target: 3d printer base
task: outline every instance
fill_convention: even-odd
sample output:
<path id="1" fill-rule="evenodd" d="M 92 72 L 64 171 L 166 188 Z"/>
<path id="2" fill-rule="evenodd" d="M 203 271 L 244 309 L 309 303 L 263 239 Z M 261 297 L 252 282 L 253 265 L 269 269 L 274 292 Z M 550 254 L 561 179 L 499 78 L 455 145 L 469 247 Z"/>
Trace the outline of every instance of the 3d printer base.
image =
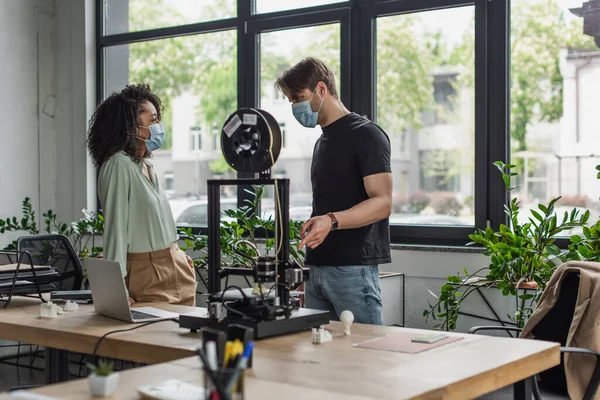
<path id="1" fill-rule="evenodd" d="M 226 318 L 220 321 L 207 317 L 206 311 L 202 312 L 180 315 L 179 320 L 179 326 L 195 332 L 204 327 L 209 327 L 221 330 L 227 330 L 229 324 L 239 324 L 253 328 L 256 340 L 280 335 L 289 334 L 310 330 L 314 327 L 330 324 L 330 313 L 327 311 L 303 308 L 298 308 L 292 312 L 289 318 L 282 317 L 277 319 L 258 322 L 237 318 L 234 319 Z"/>

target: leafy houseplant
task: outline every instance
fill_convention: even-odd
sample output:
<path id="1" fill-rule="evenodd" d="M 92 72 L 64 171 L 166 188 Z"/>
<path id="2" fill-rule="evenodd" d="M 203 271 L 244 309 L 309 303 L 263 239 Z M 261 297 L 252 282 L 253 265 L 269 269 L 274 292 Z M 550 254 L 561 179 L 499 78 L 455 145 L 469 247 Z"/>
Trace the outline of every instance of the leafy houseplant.
<path id="1" fill-rule="evenodd" d="M 102 247 L 96 245 L 96 236 L 103 233 L 104 229 L 104 217 L 99 213 L 89 211 L 84 209 L 83 212 L 84 216 L 71 224 L 73 246 L 80 257 L 97 257 L 102 253 L 103 249 Z"/>
<path id="2" fill-rule="evenodd" d="M 48 234 L 60 234 L 70 238 L 74 248 L 80 257 L 98 257 L 102 252 L 102 247 L 95 246 L 95 235 L 103 233 L 104 227 L 104 220 L 101 214 L 89 211 L 84 209 L 82 211 L 84 215 L 81 219 L 70 224 L 57 222 L 57 216 L 51 209 L 43 214 L 43 223 L 44 229 L 43 233 Z M 6 232 L 23 231 L 30 235 L 39 235 L 41 232 L 37 225 L 35 214 L 29 196 L 23 200 L 22 207 L 22 216 L 19 218 L 15 217 L 11 217 L 4 219 L 0 219 L 0 235 Z M 17 242 L 14 241 L 4 248 L 4 250 L 16 250 Z M 91 240 L 91 249 L 89 246 Z"/>
<path id="3" fill-rule="evenodd" d="M 41 233 L 37 225 L 34 211 L 29 197 L 26 197 L 22 203 L 22 215 L 20 219 L 16 217 L 8 218 L 4 220 L 0 219 L 0 234 L 12 231 L 24 231 L 31 235 L 37 235 Z M 61 234 L 70 237 L 73 233 L 73 229 L 66 224 L 55 221 L 58 216 L 51 211 L 53 210 L 49 210 L 45 213 L 41 215 L 44 217 L 44 229 L 46 234 L 55 233 Z M 16 250 L 17 241 L 14 241 L 4 248 L 4 250 Z"/>
<path id="4" fill-rule="evenodd" d="M 119 380 L 119 373 L 113 373 L 113 367 L 114 363 L 111 361 L 100 359 L 97 365 L 88 364 L 88 368 L 93 372 L 88 377 L 91 395 L 94 397 L 102 397 L 111 396 L 116 390 Z"/>
<path id="5" fill-rule="evenodd" d="M 440 294 L 434 304 L 429 303 L 429 309 L 423 312 L 424 317 L 440 321 L 436 327 L 448 330 L 456 330 L 456 323 L 461 303 L 474 291 L 481 287 L 497 287 L 504 296 L 515 296 L 517 307 L 515 316 L 508 315 L 521 328 L 533 311 L 534 304 L 538 301 L 545 286 L 557 266 L 564 261 L 574 258 L 574 246 L 578 243 L 572 243 L 570 250 L 562 250 L 555 245 L 557 235 L 566 230 L 587 224 L 590 214 L 587 210 L 582 216 L 577 209 L 565 213 L 560 220 L 555 213 L 555 205 L 561 197 L 553 199 L 547 206 L 539 204 L 537 210 L 531 209 L 532 216 L 522 226 L 517 218 L 520 212 L 520 202 L 514 197 L 509 204 L 504 206 L 509 225 L 501 224 L 497 232 L 489 228 L 483 230 L 479 229 L 469 236 L 472 241 L 468 245 L 481 245 L 484 249 L 484 254 L 490 257 L 490 265 L 470 274 L 466 270 L 448 278 L 447 283 L 442 286 Z M 517 175 L 510 170 L 516 166 L 498 162 L 493 163 L 501 173 L 509 197 L 514 188 L 511 184 L 511 178 Z M 580 246 L 591 246 L 597 249 L 600 239 L 600 226 L 598 226 L 596 241 L 589 240 L 584 244 L 580 242 Z M 518 289 L 525 287 L 535 288 L 535 294 L 519 294 Z M 476 285 L 470 284 L 474 280 L 482 280 Z M 584 227 L 584 231 L 588 230 L 592 238 L 592 230 Z M 520 306 L 519 300 L 523 301 Z"/>
<path id="6" fill-rule="evenodd" d="M 260 202 L 264 194 L 264 186 L 253 186 L 251 190 L 246 190 L 252 197 L 246 200 L 246 204 L 234 210 L 226 210 L 222 213 L 230 220 L 222 220 L 220 230 L 221 267 L 235 267 L 250 268 L 249 258 L 255 258 L 259 256 L 267 256 L 275 252 L 275 222 L 272 217 L 265 218 L 254 211 L 259 210 Z M 186 250 L 192 250 L 200 255 L 194 260 L 196 268 L 202 279 L 201 270 L 206 269 L 208 264 L 208 240 L 206 236 L 193 235 L 189 228 L 181 232 L 186 236 Z M 291 261 L 304 265 L 304 252 L 297 249 L 297 244 L 301 241 L 300 230 L 303 222 L 291 220 L 288 234 L 290 239 L 289 250 Z M 262 241 L 256 237 L 260 235 L 266 238 Z M 264 249 L 261 253 L 260 244 L 264 244 Z"/>
<path id="7" fill-rule="evenodd" d="M 570 238 L 571 243 L 569 246 L 568 260 L 600 262 L 600 221 L 597 221 L 595 224 L 588 227 L 583 227 L 583 237 L 575 235 Z M 600 165 L 596 165 L 597 175 L 597 179 L 600 179 Z"/>

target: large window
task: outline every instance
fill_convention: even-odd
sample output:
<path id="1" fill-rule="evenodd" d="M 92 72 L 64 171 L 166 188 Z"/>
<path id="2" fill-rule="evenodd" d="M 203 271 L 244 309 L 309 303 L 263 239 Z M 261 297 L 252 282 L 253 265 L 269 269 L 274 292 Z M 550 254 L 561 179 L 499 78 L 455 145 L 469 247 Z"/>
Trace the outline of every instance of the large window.
<path id="1" fill-rule="evenodd" d="M 511 19 L 511 115 L 510 126 L 511 160 L 519 174 L 514 183 L 516 187 L 512 194 L 520 200 L 524 211 L 519 216 L 525 222 L 539 203 L 547 204 L 551 199 L 562 196 L 555 209 L 559 215 L 576 208 L 582 211 L 590 210 L 592 221 L 600 218 L 600 186 L 597 182 L 595 168 L 600 162 L 597 150 L 600 146 L 596 109 L 600 96 L 600 58 L 597 47 L 592 37 L 583 34 L 583 19 L 575 15 L 570 9 L 582 6 L 582 1 L 562 0 L 512 0 Z M 581 229 L 575 229 L 565 234 L 581 233 Z"/>
<path id="2" fill-rule="evenodd" d="M 163 187 L 170 187 L 168 193 L 176 223 L 183 226 L 206 225 L 207 205 L 206 179 L 225 175 L 234 176 L 233 172 L 222 157 L 220 149 L 212 145 L 220 132 L 217 128 L 237 106 L 236 39 L 235 31 L 225 31 L 106 47 L 105 52 L 105 94 L 121 90 L 128 82 L 147 83 L 161 99 L 165 112 L 162 118 L 166 131 L 166 140 L 162 148 L 154 152 L 151 160 L 157 173 L 159 181 Z M 226 187 L 223 193 L 223 203 L 236 202 L 237 196 L 234 188 Z"/>
<path id="3" fill-rule="evenodd" d="M 261 0 L 256 0 L 256 13 L 266 13 L 293 9 L 304 8 L 314 6 L 319 6 L 327 4 L 338 3 L 344 3 L 348 1 L 340 0 L 305 0 L 285 1 Z"/>
<path id="4" fill-rule="evenodd" d="M 308 54 L 320 58 L 330 66 L 336 75 L 338 89 L 340 85 L 340 24 L 329 24 L 315 27 L 300 28 L 264 33 L 260 37 L 260 107 L 272 114 L 282 127 L 285 127 L 285 145 L 281 152 L 274 172 L 285 176 L 290 179 L 290 218 L 297 220 L 306 220 L 310 217 L 312 209 L 310 166 L 315 143 L 321 134 L 321 128 L 308 129 L 302 126 L 297 122 L 291 111 L 291 103 L 274 86 L 275 79 L 287 68 L 300 60 Z M 269 214 L 273 214 L 273 190 L 268 190 L 263 200 L 263 211 Z M 318 42 L 319 47 L 313 46 Z"/>
<path id="5" fill-rule="evenodd" d="M 117 0 L 103 0 L 105 34 L 117 34 L 126 32 L 141 31 L 203 22 L 227 18 L 236 17 L 236 0 Z"/>
<path id="6" fill-rule="evenodd" d="M 434 225 L 474 225 L 474 36 L 474 6 L 414 13 L 377 18 L 377 121 L 388 134 L 392 142 L 392 164 L 394 180 L 393 214 L 390 223 Z"/>
<path id="7" fill-rule="evenodd" d="M 167 190 L 179 226 L 202 229 L 206 224 L 206 179 L 221 177 L 250 177 L 233 172 L 221 156 L 220 135 L 226 117 L 240 107 L 262 108 L 274 115 L 282 128 L 284 145 L 271 174 L 291 179 L 290 216 L 303 221 L 311 215 L 310 163 L 314 146 L 321 130 L 301 128 L 292 115 L 290 102 L 273 86 L 280 73 L 307 55 L 321 58 L 334 70 L 341 99 L 347 108 L 378 123 L 391 137 L 394 196 L 391 236 L 396 243 L 465 244 L 475 228 L 496 227 L 503 222 L 503 187 L 492 163 L 497 160 L 509 161 L 508 132 L 519 135 L 516 113 L 509 124 L 508 89 L 510 43 L 507 30 L 510 14 L 507 2 L 478 0 L 356 0 L 308 0 L 292 2 L 277 0 L 96 0 L 102 13 L 99 45 L 99 101 L 128 83 L 148 82 L 164 102 L 167 139 L 164 148 L 154 153 L 153 161 L 162 184 Z M 588 191 L 589 180 L 573 183 L 574 171 L 589 171 L 586 162 L 595 162 L 575 152 L 548 150 L 549 141 L 530 132 L 542 132 L 541 124 L 552 125 L 546 132 L 566 132 L 559 137 L 578 134 L 582 148 L 593 148 L 590 118 L 583 107 L 593 107 L 589 98 L 596 90 L 591 81 L 594 71 L 592 53 L 565 50 L 564 44 L 546 38 L 574 39 L 585 48 L 590 41 L 558 26 L 581 23 L 563 11 L 563 19 L 552 25 L 546 12 L 541 20 L 517 20 L 519 6 L 530 10 L 538 0 L 513 0 L 513 36 L 522 38 L 513 42 L 513 81 L 517 64 L 532 65 L 547 57 L 543 47 L 561 55 L 549 64 L 571 68 L 560 89 L 556 87 L 555 68 L 521 68 L 542 76 L 522 76 L 527 83 L 539 85 L 540 100 L 530 108 L 535 117 L 526 122 L 526 141 L 513 141 L 513 160 L 522 158 L 528 196 L 539 200 L 560 192 L 574 196 L 581 192 L 591 199 L 599 195 Z M 249 197 L 244 187 L 225 187 L 222 192 L 223 210 L 240 205 Z M 558 92 L 571 105 L 577 90 L 580 108 L 568 114 L 566 105 L 559 120 L 552 100 Z M 273 214 L 273 193 L 269 187 L 263 197 L 262 211 Z M 513 115 L 521 91 L 513 82 Z M 557 31 L 554 37 L 537 31 L 547 25 Z M 560 155 L 560 161 L 543 163 L 551 153 Z M 524 42 L 522 55 L 517 54 L 518 41 Z M 573 119 L 574 112 L 580 116 L 575 130 Z M 535 49 L 528 57 L 526 49 Z"/>

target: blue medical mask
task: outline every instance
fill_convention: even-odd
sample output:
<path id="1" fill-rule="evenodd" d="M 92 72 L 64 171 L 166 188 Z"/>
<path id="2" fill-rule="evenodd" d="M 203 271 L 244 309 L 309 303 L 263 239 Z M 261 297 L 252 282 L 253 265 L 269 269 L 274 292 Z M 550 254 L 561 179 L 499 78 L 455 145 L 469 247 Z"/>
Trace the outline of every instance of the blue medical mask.
<path id="1" fill-rule="evenodd" d="M 147 129 L 150 131 L 150 138 L 146 139 L 140 138 L 140 139 L 144 140 L 147 148 L 151 152 L 158 149 L 162 146 L 165 139 L 165 130 L 163 125 L 160 121 L 159 123 L 153 124 L 147 127 L 143 126 L 139 127 Z"/>
<path id="2" fill-rule="evenodd" d="M 312 98 L 313 98 L 316 91 L 316 87 L 312 95 L 310 100 L 307 100 L 300 102 L 292 104 L 292 111 L 294 116 L 299 123 L 305 127 L 314 128 L 317 124 L 318 114 L 323 102 L 323 97 L 321 100 L 319 107 L 317 111 L 313 111 L 311 105 Z"/>

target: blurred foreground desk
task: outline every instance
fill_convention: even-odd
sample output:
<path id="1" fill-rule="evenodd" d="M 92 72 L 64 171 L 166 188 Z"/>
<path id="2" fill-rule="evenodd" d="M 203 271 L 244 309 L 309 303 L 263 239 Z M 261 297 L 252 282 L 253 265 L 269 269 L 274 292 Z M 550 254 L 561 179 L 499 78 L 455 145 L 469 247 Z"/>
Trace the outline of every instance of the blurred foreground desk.
<path id="1" fill-rule="evenodd" d="M 333 341 L 319 345 L 312 345 L 310 332 L 302 333 L 259 341 L 255 349 L 252 369 L 248 371 L 246 385 L 246 399 L 305 399 L 309 398 L 342 399 L 471 399 L 515 383 L 558 364 L 560 359 L 559 345 L 547 342 L 449 333 L 453 336 L 463 336 L 462 340 L 417 354 L 396 353 L 352 347 L 356 343 L 391 333 L 404 331 L 416 334 L 423 331 L 402 328 L 353 325 L 351 336 L 343 336 L 343 328 L 339 322 L 329 325 L 333 335 Z M 137 399 L 136 387 L 171 379 L 177 379 L 200 385 L 204 382 L 197 356 L 122 372 L 116 399 Z M 65 399 L 89 398 L 87 379 L 35 389 L 34 392 Z"/>
<path id="2" fill-rule="evenodd" d="M 92 354 L 97 341 L 105 334 L 115 330 L 131 328 L 137 325 L 120 321 L 95 314 L 93 305 L 80 305 L 78 310 L 61 315 L 54 319 L 39 319 L 40 300 L 25 298 L 14 298 L 9 308 L 0 310 L 0 339 L 18 341 L 24 343 L 46 347 L 46 383 L 52 383 L 68 380 L 68 352 Z M 180 328 L 177 324 L 171 321 L 162 321 L 133 331 L 113 334 L 104 339 L 97 353 L 102 356 L 127 360 L 141 363 L 154 364 L 192 356 L 199 344 L 201 336 Z M 151 306 L 179 313 L 187 313 L 198 310 L 199 308 L 164 304 L 152 304 Z M 140 303 L 135 306 L 143 306 L 148 304 Z"/>

